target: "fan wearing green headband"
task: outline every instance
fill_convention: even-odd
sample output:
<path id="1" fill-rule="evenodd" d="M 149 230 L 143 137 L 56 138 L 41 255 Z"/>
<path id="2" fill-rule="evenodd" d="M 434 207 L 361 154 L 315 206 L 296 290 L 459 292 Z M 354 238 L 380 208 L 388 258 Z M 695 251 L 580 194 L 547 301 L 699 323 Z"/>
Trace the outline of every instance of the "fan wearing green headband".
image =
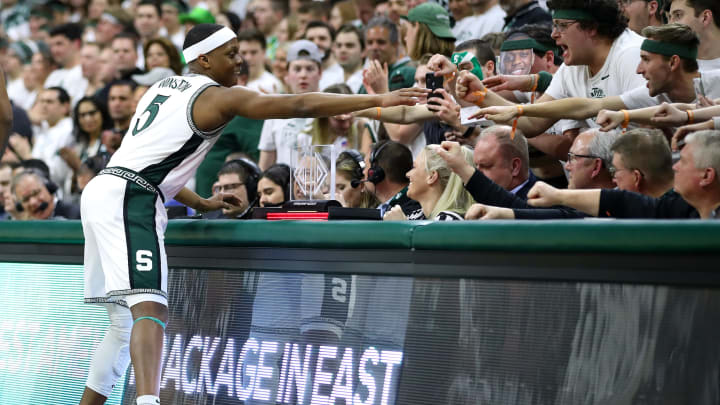
<path id="1" fill-rule="evenodd" d="M 618 95 L 645 84 L 645 80 L 635 70 L 639 62 L 639 47 L 644 39 L 626 28 L 625 21 L 615 0 L 552 0 L 548 3 L 554 12 L 553 38 L 563 51 L 564 64 L 559 68 L 546 92 L 537 102 L 543 102 L 574 97 L 583 98 L 601 98 Z M 465 101 L 477 104 L 483 107 L 494 106 L 516 106 L 513 103 L 486 89 L 479 79 L 472 75 L 464 74 L 458 80 L 458 96 Z M 518 128 L 528 137 L 533 137 L 543 133 L 558 120 L 547 118 L 524 118 L 518 121 Z M 568 122 L 559 129 L 564 132 L 584 127 L 598 127 L 592 119 L 579 122 Z M 449 60 L 446 64 L 435 62 L 435 70 L 442 74 L 449 69 Z"/>
<path id="2" fill-rule="evenodd" d="M 588 98 L 571 98 L 524 106 L 522 115 L 558 119 L 565 118 L 578 120 L 595 116 L 602 110 L 636 110 L 627 112 L 627 118 L 624 112 L 602 112 L 596 122 L 606 130 L 614 128 L 625 122 L 624 127 L 630 121 L 651 125 L 655 110 L 663 103 L 687 103 L 693 105 L 697 101 L 693 79 L 700 77 L 695 58 L 699 41 L 696 34 L 686 25 L 670 24 L 658 27 L 646 27 L 642 33 L 647 37 L 641 48 L 641 60 L 636 69 L 647 80 L 646 84 L 617 96 L 596 99 Z M 519 113 L 516 107 L 491 107 L 479 111 L 489 119 L 502 121 L 512 119 Z M 720 90 L 715 96 L 720 97 Z"/>

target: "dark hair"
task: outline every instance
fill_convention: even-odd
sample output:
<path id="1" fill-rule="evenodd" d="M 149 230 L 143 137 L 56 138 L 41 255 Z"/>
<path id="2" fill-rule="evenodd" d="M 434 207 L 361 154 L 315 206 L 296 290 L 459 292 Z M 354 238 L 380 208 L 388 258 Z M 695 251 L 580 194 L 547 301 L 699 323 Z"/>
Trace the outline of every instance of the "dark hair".
<path id="1" fill-rule="evenodd" d="M 120 86 L 129 86 L 132 92 L 133 91 L 137 88 L 137 83 L 131 80 L 123 79 L 119 79 L 111 82 L 108 86 L 108 98 L 109 96 L 109 92 L 113 87 Z"/>
<path id="2" fill-rule="evenodd" d="M 554 55 L 554 65 L 560 65 L 563 63 L 562 54 L 552 36 L 552 25 L 548 23 L 538 23 L 536 24 L 528 24 L 511 29 L 506 33 L 505 40 L 508 40 L 513 37 L 520 34 L 526 36 L 551 49 Z M 543 57 L 545 52 L 533 49 L 533 52 L 538 56 Z"/>
<path id="3" fill-rule="evenodd" d="M 136 8 L 137 10 L 137 7 L 145 5 L 149 5 L 155 7 L 159 17 L 163 16 L 162 15 L 162 8 L 159 2 L 154 0 L 140 0 L 137 5 Z"/>
<path id="4" fill-rule="evenodd" d="M 126 31 L 119 33 L 113 37 L 111 43 L 119 39 L 129 39 L 133 44 L 133 50 L 137 49 L 138 41 L 138 37 L 135 33 L 127 31 Z"/>
<path id="5" fill-rule="evenodd" d="M 485 65 L 489 61 L 495 61 L 495 55 L 492 47 L 490 43 L 486 41 L 479 39 L 472 39 L 463 42 L 456 47 L 456 52 L 464 51 L 468 50 L 472 50 L 480 64 Z"/>
<path id="6" fill-rule="evenodd" d="M 39 172 L 48 180 L 50 176 L 50 171 L 49 167 L 43 160 L 39 159 L 32 158 L 32 159 L 23 160 L 19 163 L 18 167 L 22 167 L 24 171 L 25 170 L 33 170 Z"/>
<path id="7" fill-rule="evenodd" d="M 372 18 L 364 28 L 364 36 L 372 28 L 379 27 L 386 28 L 389 33 L 389 40 L 392 45 L 397 45 L 399 41 L 399 33 L 397 25 L 391 20 L 385 16 L 377 16 Z"/>
<path id="8" fill-rule="evenodd" d="M 188 48 L 193 45 L 205 39 L 209 36 L 223 28 L 224 26 L 217 24 L 197 24 L 187 33 L 183 45 L 183 50 Z"/>
<path id="9" fill-rule="evenodd" d="M 402 144 L 389 140 L 378 142 L 373 149 L 377 151 L 383 149 L 376 158 L 376 164 L 382 168 L 385 173 L 387 179 L 395 183 L 406 184 L 408 180 L 405 174 L 413 168 L 413 157 L 409 148 Z"/>
<path id="10" fill-rule="evenodd" d="M 716 0 L 687 0 L 687 5 L 693 8 L 695 12 L 695 17 L 697 17 L 705 10 L 710 10 L 712 13 L 714 22 L 716 27 L 720 28 L 720 3 Z M 672 4 L 672 0 L 668 1 Z"/>
<path id="11" fill-rule="evenodd" d="M 82 37 L 84 28 L 82 25 L 75 23 L 65 23 L 67 24 L 62 24 L 51 29 L 49 33 L 50 37 L 57 36 L 63 36 L 72 41 L 82 40 Z"/>
<path id="12" fill-rule="evenodd" d="M 263 50 L 267 49 L 266 48 L 266 41 L 265 37 L 263 33 L 256 29 L 247 29 L 239 32 L 237 37 L 239 42 L 256 42 L 260 44 Z"/>
<path id="13" fill-rule="evenodd" d="M 642 35 L 650 39 L 673 44 L 689 49 L 698 47 L 700 43 L 699 37 L 688 25 L 674 23 L 660 26 L 651 26 L 645 27 L 642 31 Z M 699 68 L 698 64 L 696 59 L 681 58 L 683 65 L 684 72 L 692 73 L 696 72 Z M 663 55 L 666 60 L 670 60 L 669 56 Z"/>
<path id="14" fill-rule="evenodd" d="M 617 0 L 548 0 L 548 7 L 551 9 L 582 9 L 591 11 L 596 20 L 578 20 L 581 29 L 586 30 L 596 29 L 599 35 L 606 37 L 613 40 L 620 36 L 627 27 L 628 20 L 624 15 L 618 5 Z"/>
<path id="15" fill-rule="evenodd" d="M 242 21 L 240 17 L 235 13 L 231 11 L 226 11 L 222 13 L 228 20 L 231 26 L 232 31 L 236 33 L 237 33 L 240 28 L 242 24 Z"/>
<path id="16" fill-rule="evenodd" d="M 93 104 L 96 109 L 100 112 L 102 118 L 101 131 L 112 127 L 112 120 L 105 106 L 94 97 L 90 96 L 85 96 L 77 102 L 73 110 L 73 120 L 75 136 L 77 140 L 89 144 L 90 138 L 88 133 L 81 129 L 78 113 L 80 105 L 88 102 Z"/>
<path id="17" fill-rule="evenodd" d="M 147 54 L 151 45 L 156 44 L 160 45 L 168 56 L 170 67 L 177 75 L 181 74 L 182 70 L 182 64 L 179 53 L 177 49 L 173 43 L 169 39 L 162 37 L 156 37 L 148 40 L 144 45 L 143 50 L 146 62 L 146 68 L 147 66 Z"/>
<path id="18" fill-rule="evenodd" d="M 61 87 L 57 86 L 52 86 L 54 87 L 49 87 L 44 90 L 52 90 L 57 91 L 58 97 L 58 101 L 62 104 L 66 104 L 70 102 L 70 98 L 69 95 L 65 89 Z"/>
<path id="19" fill-rule="evenodd" d="M 312 28 L 323 28 L 327 29 L 328 32 L 332 41 L 334 41 L 336 36 L 336 34 L 334 28 L 329 24 L 325 22 L 315 20 L 317 21 L 312 21 L 308 22 L 308 23 L 303 34 L 303 38 L 308 39 L 306 38 L 308 30 Z"/>
<path id="20" fill-rule="evenodd" d="M 280 187 L 283 191 L 284 201 L 290 200 L 290 191 L 289 187 L 290 177 L 290 169 L 288 165 L 280 163 L 271 166 L 262 173 L 259 177 L 258 181 L 264 178 L 268 179 Z"/>
<path id="21" fill-rule="evenodd" d="M 350 23 L 342 24 L 338 29 L 336 33 L 336 37 L 341 33 L 354 33 L 358 39 L 360 44 L 361 50 L 365 50 L 365 43 L 363 34 L 359 28 Z"/>

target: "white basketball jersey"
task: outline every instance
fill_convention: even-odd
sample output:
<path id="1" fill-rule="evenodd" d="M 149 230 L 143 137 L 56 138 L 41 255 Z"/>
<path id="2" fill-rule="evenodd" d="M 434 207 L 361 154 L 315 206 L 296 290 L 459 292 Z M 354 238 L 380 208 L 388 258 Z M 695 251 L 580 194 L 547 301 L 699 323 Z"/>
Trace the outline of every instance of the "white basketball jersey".
<path id="1" fill-rule="evenodd" d="M 202 91 L 211 86 L 220 86 L 214 80 L 202 75 L 169 77 L 156 83 L 150 87 L 141 99 L 120 147 L 108 162 L 108 167 L 122 167 L 135 171 L 160 189 L 167 199 L 173 198 L 184 186 L 215 142 L 224 126 L 209 132 L 199 131 L 192 119 L 192 108 L 195 101 Z"/>

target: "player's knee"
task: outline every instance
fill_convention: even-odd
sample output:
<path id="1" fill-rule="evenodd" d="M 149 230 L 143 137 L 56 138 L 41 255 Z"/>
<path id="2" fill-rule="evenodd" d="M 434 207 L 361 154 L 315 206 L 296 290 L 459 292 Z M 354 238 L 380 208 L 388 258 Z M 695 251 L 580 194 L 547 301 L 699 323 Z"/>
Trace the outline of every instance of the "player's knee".
<path id="1" fill-rule="evenodd" d="M 104 396 L 109 397 L 115 384 L 127 369 L 130 361 L 129 345 L 133 322 L 132 315 L 128 309 L 117 305 L 113 305 L 108 308 L 110 326 L 103 340 L 98 347 L 94 355 L 87 381 L 87 387 Z"/>

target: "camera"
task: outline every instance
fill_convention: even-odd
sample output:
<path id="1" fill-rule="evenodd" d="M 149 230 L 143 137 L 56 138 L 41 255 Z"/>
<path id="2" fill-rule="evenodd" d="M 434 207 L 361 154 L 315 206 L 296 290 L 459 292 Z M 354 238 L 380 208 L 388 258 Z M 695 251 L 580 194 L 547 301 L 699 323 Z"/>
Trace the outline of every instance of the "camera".
<path id="1" fill-rule="evenodd" d="M 442 98 L 442 95 L 434 91 L 443 88 L 443 76 L 435 76 L 434 72 L 426 73 L 426 88 L 430 89 L 431 93 L 428 96 L 428 104 L 438 105 L 438 103 L 430 101 L 433 98 Z"/>

